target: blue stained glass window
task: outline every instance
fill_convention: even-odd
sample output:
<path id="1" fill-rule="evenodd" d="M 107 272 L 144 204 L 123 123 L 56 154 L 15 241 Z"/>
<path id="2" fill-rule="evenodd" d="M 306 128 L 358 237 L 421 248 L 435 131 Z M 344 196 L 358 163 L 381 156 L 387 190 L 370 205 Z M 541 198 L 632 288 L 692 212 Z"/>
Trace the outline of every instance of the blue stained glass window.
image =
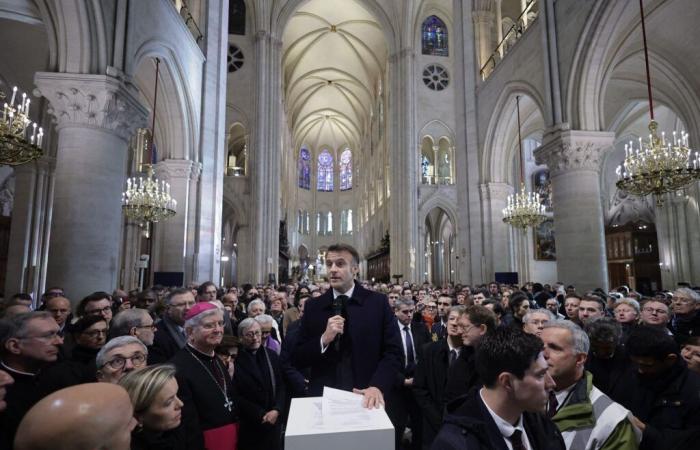
<path id="1" fill-rule="evenodd" d="M 448 33 L 447 28 L 444 22 L 436 16 L 430 16 L 423 22 L 422 29 L 422 54 L 426 55 L 441 56 L 449 56 L 448 41 Z"/>
<path id="2" fill-rule="evenodd" d="M 340 160 L 340 191 L 348 190 L 352 189 L 352 154 L 350 149 L 346 149 L 341 153 Z"/>
<path id="3" fill-rule="evenodd" d="M 310 186 L 311 156 L 309 151 L 306 147 L 302 147 L 299 154 L 298 169 L 298 185 L 300 188 L 309 190 Z"/>
<path id="4" fill-rule="evenodd" d="M 329 192 L 334 190 L 334 162 L 333 157 L 328 150 L 323 150 L 318 157 L 318 171 L 317 190 L 322 191 Z"/>

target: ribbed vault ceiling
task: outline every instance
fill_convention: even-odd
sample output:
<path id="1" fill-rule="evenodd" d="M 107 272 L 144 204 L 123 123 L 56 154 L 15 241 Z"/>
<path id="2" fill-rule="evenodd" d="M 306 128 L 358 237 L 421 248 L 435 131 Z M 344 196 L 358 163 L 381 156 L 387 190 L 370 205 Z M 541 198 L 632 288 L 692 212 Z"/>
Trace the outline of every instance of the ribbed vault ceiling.
<path id="1" fill-rule="evenodd" d="M 298 10 L 289 22 L 283 37 L 283 63 L 287 113 L 296 148 L 305 143 L 315 149 L 325 145 L 336 149 L 346 144 L 356 148 L 369 122 L 373 99 L 373 87 L 385 67 L 387 56 L 386 46 L 381 28 L 372 15 L 354 0 L 311 0 Z"/>

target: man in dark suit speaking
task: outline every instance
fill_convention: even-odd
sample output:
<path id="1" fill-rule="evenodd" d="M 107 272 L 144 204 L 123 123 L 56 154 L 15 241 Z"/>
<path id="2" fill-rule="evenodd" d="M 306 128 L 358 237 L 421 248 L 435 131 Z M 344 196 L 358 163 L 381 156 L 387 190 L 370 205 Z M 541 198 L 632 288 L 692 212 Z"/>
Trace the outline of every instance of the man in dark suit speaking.
<path id="1" fill-rule="evenodd" d="M 369 408 L 379 407 L 389 393 L 402 366 L 402 345 L 395 317 L 385 295 L 367 290 L 353 280 L 359 270 L 359 255 L 351 245 L 337 244 L 329 247 L 326 256 L 326 265 L 332 289 L 318 298 L 307 301 L 301 323 L 298 341 L 293 353 L 293 361 L 297 367 L 311 369 L 309 384 L 309 395 L 321 395 L 324 386 L 353 391 L 364 395 L 363 406 Z"/>

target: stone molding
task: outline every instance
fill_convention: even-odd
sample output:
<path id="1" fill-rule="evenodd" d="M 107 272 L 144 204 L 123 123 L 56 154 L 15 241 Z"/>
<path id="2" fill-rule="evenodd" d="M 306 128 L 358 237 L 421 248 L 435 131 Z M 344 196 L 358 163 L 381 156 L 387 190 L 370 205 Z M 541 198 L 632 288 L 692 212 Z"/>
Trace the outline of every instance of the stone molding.
<path id="1" fill-rule="evenodd" d="M 600 171 L 604 153 L 613 147 L 615 133 L 609 132 L 604 132 L 569 130 L 558 130 L 545 136 L 545 141 L 534 153 L 537 165 L 546 164 L 553 176 L 572 171 Z"/>
<path id="2" fill-rule="evenodd" d="M 59 131 L 62 127 L 82 127 L 104 129 L 128 141 L 137 128 L 146 126 L 149 111 L 138 101 L 137 92 L 116 78 L 104 75 L 37 72 L 35 76 L 35 95 L 47 97 L 49 103 L 48 112 L 53 115 Z"/>
<path id="3" fill-rule="evenodd" d="M 479 185 L 481 196 L 483 200 L 497 200 L 506 201 L 508 196 L 514 193 L 514 188 L 510 185 L 506 183 L 498 182 L 490 182 L 488 183 L 484 183 Z"/>
<path id="4" fill-rule="evenodd" d="M 178 179 L 194 179 L 200 175 L 198 170 L 201 164 L 190 160 L 170 159 L 159 161 L 155 166 L 155 170 L 158 176 L 171 180 Z"/>

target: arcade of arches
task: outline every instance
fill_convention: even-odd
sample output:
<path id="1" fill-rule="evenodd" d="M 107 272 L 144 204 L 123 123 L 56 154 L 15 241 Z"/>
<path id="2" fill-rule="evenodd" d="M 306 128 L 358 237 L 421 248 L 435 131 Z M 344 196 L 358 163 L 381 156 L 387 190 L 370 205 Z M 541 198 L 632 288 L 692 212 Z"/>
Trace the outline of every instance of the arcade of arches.
<path id="1" fill-rule="evenodd" d="M 133 289 L 144 283 L 183 284 L 211 279 L 224 284 L 324 277 L 324 251 L 335 242 L 351 243 L 360 251 L 362 278 L 477 284 L 516 273 L 519 281 L 568 282 L 582 289 L 630 284 L 642 292 L 673 288 L 679 281 L 700 285 L 700 184 L 669 195 L 661 208 L 650 199 L 631 197 L 615 188 L 615 169 L 624 156 L 624 143 L 647 134 L 648 112 L 639 12 L 634 1 L 592 0 L 179 0 L 76 2 L 53 0 L 0 0 L 0 90 L 31 93 L 31 114 L 46 128 L 45 157 L 28 165 L 0 168 L 0 291 L 40 293 L 49 285 L 63 286 L 71 299 L 96 290 Z M 700 148 L 700 31 L 692 19 L 700 16 L 700 3 L 695 0 L 645 0 L 656 116 L 662 131 L 689 131 L 691 148 Z M 169 182 L 178 206 L 177 215 L 146 232 L 123 217 L 119 200 L 126 179 L 139 169 L 133 142 L 139 128 L 149 127 L 155 112 L 156 176 Z M 507 196 L 519 187 L 521 168 L 527 188 L 540 193 L 550 218 L 534 230 L 514 231 L 501 221 Z M 519 154 L 516 96 L 519 100 L 523 158 Z M 158 87 L 155 91 L 155 58 L 160 60 Z"/>

